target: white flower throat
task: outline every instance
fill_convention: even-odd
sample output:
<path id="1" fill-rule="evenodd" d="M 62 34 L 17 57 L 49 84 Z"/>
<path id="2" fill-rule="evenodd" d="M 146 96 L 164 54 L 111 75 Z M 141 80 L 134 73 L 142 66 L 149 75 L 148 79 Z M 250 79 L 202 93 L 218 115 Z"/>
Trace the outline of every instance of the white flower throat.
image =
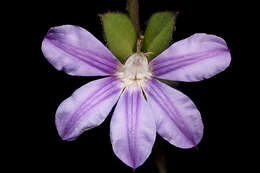
<path id="1" fill-rule="evenodd" d="M 141 53 L 135 53 L 130 56 L 127 60 L 124 65 L 122 65 L 118 68 L 118 72 L 116 74 L 117 77 L 123 81 L 124 88 L 125 87 L 134 86 L 143 87 L 147 80 L 151 79 L 152 75 L 152 73 L 147 59 L 144 53 L 140 52 Z"/>

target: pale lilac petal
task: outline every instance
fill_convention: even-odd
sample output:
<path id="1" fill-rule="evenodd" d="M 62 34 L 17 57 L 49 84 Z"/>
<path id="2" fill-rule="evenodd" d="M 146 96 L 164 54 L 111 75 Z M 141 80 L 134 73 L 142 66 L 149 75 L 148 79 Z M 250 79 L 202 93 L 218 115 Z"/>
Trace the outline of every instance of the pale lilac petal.
<path id="1" fill-rule="evenodd" d="M 56 69 L 64 71 L 70 75 L 85 76 L 104 76 L 113 74 L 117 71 L 117 66 L 119 62 L 107 48 L 98 40 L 90 33 L 84 29 L 80 27 L 71 25 L 61 25 L 63 26 L 54 27 L 49 30 L 42 43 L 42 51 L 44 55 L 47 59 Z"/>
<path id="2" fill-rule="evenodd" d="M 124 162 L 127 165 L 135 169 L 142 164 L 143 164 L 150 154 L 155 140 L 156 134 L 156 129 L 155 122 L 153 118 L 152 113 L 147 104 L 147 103 L 141 94 L 141 92 L 139 89 L 134 91 L 130 90 L 125 90 L 119 100 L 112 118 L 110 126 L 110 132 L 111 141 L 113 148 L 114 152 L 120 160 Z"/>
<path id="3" fill-rule="evenodd" d="M 154 76 L 159 78 L 177 81 L 183 81 L 187 82 L 198 81 L 209 78 L 225 70 L 229 65 L 231 60 L 231 56 L 228 48 L 225 41 L 221 38 L 214 35 L 202 34 L 195 34 L 185 39 L 177 42 L 176 42 L 158 56 L 151 62 Z"/>
<path id="4" fill-rule="evenodd" d="M 203 125 L 200 113 L 192 101 L 186 96 L 180 92 L 172 88 L 167 85 L 156 80 L 152 80 L 146 85 L 145 90 L 148 95 L 148 103 L 153 111 L 155 116 L 157 131 L 159 134 L 161 136 L 169 142 L 174 145 L 181 148 L 190 148 L 196 146 L 200 141 L 203 135 Z"/>
<path id="5" fill-rule="evenodd" d="M 72 96 L 63 101 L 58 108 L 56 114 L 56 126 L 59 134 L 63 140 L 72 140 L 79 136 L 83 131 L 90 129 L 99 125 L 103 122 L 117 101 L 119 97 L 121 90 L 121 86 L 120 82 L 116 78 L 110 77 L 105 78 L 97 80 L 89 83 L 81 87 L 74 92 Z"/>

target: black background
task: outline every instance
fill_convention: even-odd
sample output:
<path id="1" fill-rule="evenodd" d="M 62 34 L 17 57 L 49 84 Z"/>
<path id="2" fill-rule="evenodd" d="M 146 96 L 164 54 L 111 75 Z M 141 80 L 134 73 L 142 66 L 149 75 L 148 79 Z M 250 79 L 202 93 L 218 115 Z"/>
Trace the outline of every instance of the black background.
<path id="1" fill-rule="evenodd" d="M 22 67 L 21 74 L 26 77 L 19 82 L 20 90 L 25 98 L 22 108 L 26 113 L 22 115 L 21 128 L 13 134 L 15 153 L 11 159 L 17 159 L 22 168 L 40 170 L 51 170 L 57 167 L 59 171 L 66 170 L 76 172 L 116 172 L 129 173 L 133 170 L 121 162 L 114 154 L 110 143 L 109 132 L 110 114 L 103 124 L 82 134 L 77 140 L 70 142 L 62 141 L 57 132 L 54 121 L 57 106 L 65 99 L 71 95 L 73 91 L 88 82 L 99 78 L 96 77 L 74 77 L 58 71 L 47 62 L 41 51 L 41 42 L 50 27 L 67 24 L 78 25 L 85 28 L 105 44 L 103 37 L 101 22 L 98 15 L 109 11 L 126 12 L 126 2 L 122 0 L 105 1 L 96 0 L 94 1 L 74 1 L 68 2 L 46 1 L 24 4 L 16 13 L 22 17 L 15 20 L 14 24 L 21 29 L 19 34 L 25 36 L 20 41 L 26 48 L 19 53 L 26 63 Z M 216 171 L 230 170 L 244 166 L 239 164 L 244 159 L 241 154 L 243 150 L 243 131 L 239 122 L 242 112 L 237 113 L 238 106 L 233 103 L 238 99 L 236 90 L 238 77 L 235 72 L 242 57 L 238 47 L 240 43 L 238 37 L 242 30 L 241 23 L 244 15 L 237 16 L 241 11 L 241 4 L 236 3 L 231 5 L 221 1 L 202 2 L 198 1 L 194 2 L 188 1 L 181 4 L 170 0 L 148 1 L 140 0 L 140 19 L 142 31 L 152 13 L 166 10 L 179 12 L 176 25 L 176 30 L 173 36 L 173 42 L 183 39 L 195 33 L 205 33 L 217 35 L 225 39 L 231 52 L 232 60 L 230 67 L 223 72 L 207 80 L 191 83 L 181 83 L 177 88 L 192 99 L 197 106 L 201 113 L 205 128 L 203 138 L 197 148 L 187 149 L 180 149 L 161 139 L 158 135 L 156 144 L 165 154 L 168 172 L 205 171 L 209 172 Z M 153 173 L 158 172 L 153 162 L 156 151 L 153 151 L 147 161 L 135 171 L 139 173 L 146 172 Z"/>

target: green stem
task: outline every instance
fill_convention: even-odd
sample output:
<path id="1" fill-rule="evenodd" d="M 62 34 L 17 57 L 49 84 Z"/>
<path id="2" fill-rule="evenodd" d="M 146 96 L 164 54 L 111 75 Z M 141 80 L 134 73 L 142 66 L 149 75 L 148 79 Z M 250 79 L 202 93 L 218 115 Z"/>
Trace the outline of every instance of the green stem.
<path id="1" fill-rule="evenodd" d="M 155 165 L 156 166 L 159 173 L 167 173 L 168 171 L 167 172 L 166 161 L 165 154 L 164 149 L 163 151 L 164 146 L 162 142 L 162 139 L 161 138 L 157 138 L 155 143 L 154 146 L 153 150 L 154 154 L 153 160 Z"/>
<path id="2" fill-rule="evenodd" d="M 137 32 L 139 36 L 141 35 L 140 31 L 139 16 L 139 11 L 138 0 L 128 0 L 127 3 L 127 9 L 129 13 L 130 18 L 133 24 L 134 25 Z"/>
<path id="3" fill-rule="evenodd" d="M 154 160 L 155 164 L 156 165 L 159 172 L 160 173 L 167 173 L 167 170 L 165 160 L 165 156 L 163 152 L 161 151 L 157 151 L 156 154 L 155 158 L 156 157 Z"/>

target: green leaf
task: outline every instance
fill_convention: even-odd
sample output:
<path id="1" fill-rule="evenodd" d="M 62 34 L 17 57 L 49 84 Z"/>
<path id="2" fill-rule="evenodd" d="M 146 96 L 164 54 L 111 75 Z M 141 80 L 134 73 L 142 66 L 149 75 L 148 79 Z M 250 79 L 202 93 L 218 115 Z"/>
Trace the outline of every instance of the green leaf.
<path id="1" fill-rule="evenodd" d="M 160 12 L 152 15 L 148 22 L 148 24 L 145 31 L 144 38 L 144 43 L 143 48 L 145 52 L 153 52 L 153 54 L 149 55 L 149 59 L 151 60 L 167 48 L 168 48 L 169 44 L 171 40 L 174 28 L 176 16 L 176 14 L 172 12 Z"/>
<path id="2" fill-rule="evenodd" d="M 135 49 L 137 38 L 137 33 L 132 23 L 127 15 L 120 13 L 107 13 L 102 16 L 102 19 L 104 31 L 104 32 L 108 47 L 115 56 L 122 62 L 123 62 L 132 54 Z"/>

